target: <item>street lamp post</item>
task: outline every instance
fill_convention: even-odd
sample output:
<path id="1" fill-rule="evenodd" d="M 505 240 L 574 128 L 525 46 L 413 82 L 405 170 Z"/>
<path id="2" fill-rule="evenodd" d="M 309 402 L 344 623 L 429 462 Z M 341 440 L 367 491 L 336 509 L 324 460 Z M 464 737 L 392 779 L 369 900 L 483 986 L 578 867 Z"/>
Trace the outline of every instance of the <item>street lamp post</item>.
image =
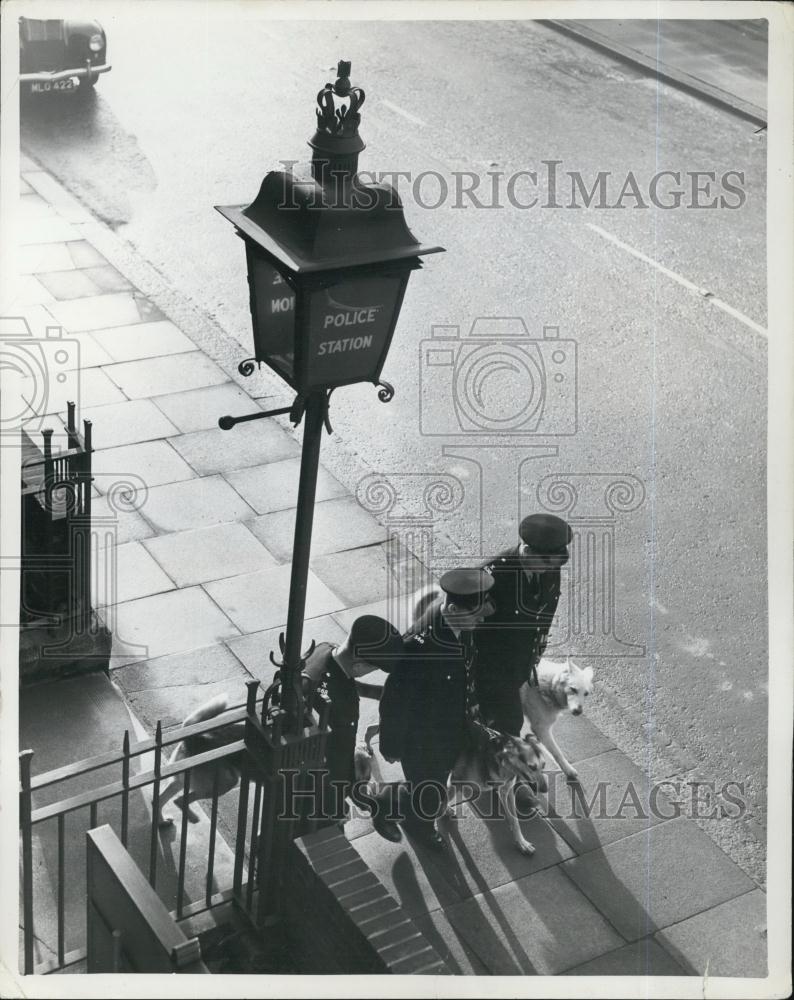
<path id="1" fill-rule="evenodd" d="M 301 650 L 316 484 L 323 424 L 329 431 L 328 402 L 334 388 L 367 381 L 379 386 L 379 398 L 386 403 L 395 391 L 381 376 L 411 271 L 421 268 L 421 256 L 444 248 L 419 244 L 408 228 L 397 192 L 387 183 L 366 183 L 357 174 L 359 153 L 365 148 L 358 131 L 364 91 L 350 84 L 350 62 L 339 62 L 336 82 L 326 84 L 317 97 L 317 129 L 309 143 L 313 151 L 310 171 L 305 176 L 276 170 L 267 174 L 254 201 L 248 206 L 217 206 L 217 210 L 232 223 L 245 244 L 255 356 L 240 363 L 240 373 L 247 376 L 264 363 L 298 393 L 291 407 L 237 417 L 222 417 L 218 424 L 227 431 L 240 422 L 287 413 L 295 425 L 305 421 L 292 559 L 286 638 L 280 637 L 282 660 L 278 676 L 265 698 L 263 721 L 269 702 L 278 707 L 280 733 L 301 737 L 306 717 L 301 675 L 306 656 Z"/>
<path id="2" fill-rule="evenodd" d="M 357 176 L 358 156 L 365 146 L 358 132 L 364 91 L 350 84 L 350 62 L 339 62 L 336 83 L 327 85 L 317 94 L 317 129 L 309 144 L 314 149 L 309 177 L 274 170 L 263 179 L 258 196 L 249 206 L 218 206 L 218 211 L 232 223 L 245 243 L 255 356 L 238 366 L 242 375 L 252 374 L 256 365 L 265 363 L 298 392 L 293 407 L 218 420 L 221 427 L 229 430 L 238 422 L 289 412 L 294 425 L 305 420 L 293 550 L 288 617 L 278 689 L 274 693 L 285 716 L 285 731 L 297 734 L 302 730 L 304 717 L 301 646 L 318 464 L 323 423 L 330 430 L 327 405 L 331 392 L 339 386 L 368 381 L 380 386 L 379 399 L 391 400 L 394 389 L 380 378 L 411 271 L 421 267 L 420 255 L 441 251 L 442 247 L 421 245 L 408 229 L 397 193 L 389 184 L 366 183 Z"/>

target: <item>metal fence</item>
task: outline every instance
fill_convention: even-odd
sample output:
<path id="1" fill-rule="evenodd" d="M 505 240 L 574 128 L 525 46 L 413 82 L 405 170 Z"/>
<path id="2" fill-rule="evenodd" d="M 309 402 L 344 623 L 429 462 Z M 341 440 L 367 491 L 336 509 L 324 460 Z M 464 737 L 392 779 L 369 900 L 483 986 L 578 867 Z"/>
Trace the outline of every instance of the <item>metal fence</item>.
<path id="1" fill-rule="evenodd" d="M 283 734 L 284 714 L 273 704 L 272 687 L 258 698 L 259 681 L 249 681 L 246 702 L 208 721 L 164 732 L 158 722 L 154 738 L 131 744 L 129 730 L 124 733 L 121 751 L 102 754 L 32 777 L 32 749 L 20 753 L 20 790 L 22 969 L 25 974 L 56 972 L 85 958 L 85 947 L 67 948 L 66 911 L 74 912 L 86 882 L 78 875 L 74 844 L 84 851 L 86 831 L 106 822 L 115 829 L 124 848 L 130 847 L 130 809 L 136 794 L 144 791 L 151 808 L 147 844 L 137 843 L 138 862 L 153 889 L 173 902 L 173 873 L 167 893 L 158 880 L 163 829 L 159 823 L 161 793 L 166 783 L 181 781 L 182 802 L 173 915 L 177 921 L 230 902 L 257 927 L 263 927 L 282 912 L 283 900 L 280 891 L 290 841 L 319 825 L 311 810 L 283 810 L 290 777 L 323 765 L 328 731 L 328 700 L 318 691 L 301 735 Z M 235 821 L 233 878 L 228 886 L 215 884 L 220 799 L 226 784 L 221 778 L 230 768 L 240 773 L 239 804 Z M 190 856 L 188 835 L 190 788 L 201 767 L 202 790 L 210 768 L 209 831 L 206 859 Z M 109 768 L 116 773 L 115 780 L 61 799 L 58 787 Z M 172 762 L 167 750 L 188 737 L 204 737 L 212 749 Z M 46 870 L 55 869 L 52 881 L 35 878 L 34 851 L 46 830 L 51 848 Z M 35 963 L 36 929 L 40 922 L 51 930 L 54 958 Z M 197 862 L 204 870 L 202 899 L 189 899 L 184 886 L 188 864 L 195 875 Z M 136 772 L 135 762 L 152 754 L 152 764 Z M 218 734 L 239 731 L 242 737 L 226 743 Z M 46 792 L 55 801 L 34 807 L 34 801 Z M 54 899 L 44 898 L 42 883 L 54 886 Z"/>

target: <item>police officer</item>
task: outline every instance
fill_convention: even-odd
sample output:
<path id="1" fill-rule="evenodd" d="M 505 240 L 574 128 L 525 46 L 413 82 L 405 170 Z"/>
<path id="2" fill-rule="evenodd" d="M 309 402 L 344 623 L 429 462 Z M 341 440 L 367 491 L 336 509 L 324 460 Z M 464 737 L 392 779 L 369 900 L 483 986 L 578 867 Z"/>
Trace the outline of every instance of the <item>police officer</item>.
<path id="1" fill-rule="evenodd" d="M 388 759 L 401 761 L 406 783 L 398 789 L 398 810 L 407 831 L 430 847 L 441 847 L 445 843 L 433 825 L 445 802 L 446 784 L 456 760 L 466 744 L 468 731 L 478 726 L 473 670 L 475 655 L 471 631 L 494 611 L 488 596 L 495 583 L 493 577 L 481 568 L 452 570 L 441 577 L 442 600 L 429 608 L 424 618 L 405 636 L 405 659 L 392 669 L 386 681 L 380 704 L 380 751 Z M 400 831 L 389 816 L 395 804 L 393 789 L 386 788 L 377 797 L 372 819 L 376 830 L 389 840 L 400 840 Z"/>
<path id="2" fill-rule="evenodd" d="M 345 799 L 350 793 L 355 780 L 354 755 L 359 717 L 359 697 L 355 680 L 377 669 L 389 670 L 403 655 L 403 642 L 398 630 L 385 619 L 372 615 L 364 615 L 355 620 L 346 639 L 339 645 L 320 642 L 306 660 L 303 673 L 310 679 L 312 690 L 324 684 L 330 701 L 329 722 L 330 731 L 326 746 L 326 766 L 323 783 L 322 812 L 328 819 L 345 819 L 347 809 Z"/>
<path id="3" fill-rule="evenodd" d="M 518 691 L 524 682 L 536 683 L 536 667 L 546 647 L 548 635 L 559 600 L 561 586 L 560 569 L 568 560 L 572 532 L 566 521 L 551 514 L 533 514 L 524 518 L 519 525 L 519 543 L 483 565 L 496 582 L 490 594 L 496 612 L 474 632 L 477 651 L 476 679 L 477 691 L 484 721 L 499 731 L 518 736 L 521 732 L 523 717 Z"/>

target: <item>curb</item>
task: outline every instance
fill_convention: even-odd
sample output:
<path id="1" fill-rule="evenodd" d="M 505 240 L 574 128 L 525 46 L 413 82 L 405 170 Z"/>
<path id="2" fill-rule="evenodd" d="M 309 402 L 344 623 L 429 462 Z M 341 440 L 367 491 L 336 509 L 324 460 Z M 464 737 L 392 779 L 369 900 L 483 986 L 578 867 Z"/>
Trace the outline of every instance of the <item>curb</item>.
<path id="1" fill-rule="evenodd" d="M 767 125 L 768 114 L 764 109 L 682 71 L 649 57 L 638 51 L 613 40 L 607 36 L 575 21 L 545 20 L 536 22 L 607 54 L 618 60 L 637 67 L 660 80 L 707 102 L 730 112 L 745 120 L 762 127 Z"/>

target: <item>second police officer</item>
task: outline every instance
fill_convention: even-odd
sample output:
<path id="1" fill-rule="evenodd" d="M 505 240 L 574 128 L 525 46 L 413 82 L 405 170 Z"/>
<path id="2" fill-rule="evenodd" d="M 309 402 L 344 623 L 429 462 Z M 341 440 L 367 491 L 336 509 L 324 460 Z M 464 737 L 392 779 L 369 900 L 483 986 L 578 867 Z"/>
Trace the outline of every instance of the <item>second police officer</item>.
<path id="1" fill-rule="evenodd" d="M 394 785 L 379 792 L 373 812 L 374 829 L 389 840 L 400 840 L 401 833 L 393 819 L 395 807 L 406 830 L 429 847 L 442 847 L 444 842 L 434 825 L 446 802 L 446 785 L 453 767 L 468 740 L 488 739 L 481 723 L 474 688 L 474 669 L 477 656 L 471 632 L 494 612 L 490 596 L 495 579 L 482 568 L 450 570 L 439 579 L 443 598 L 428 607 L 424 616 L 404 638 L 404 658 L 388 675 L 380 703 L 380 751 L 388 760 L 401 760 L 405 783 L 398 786 L 396 803 Z"/>

